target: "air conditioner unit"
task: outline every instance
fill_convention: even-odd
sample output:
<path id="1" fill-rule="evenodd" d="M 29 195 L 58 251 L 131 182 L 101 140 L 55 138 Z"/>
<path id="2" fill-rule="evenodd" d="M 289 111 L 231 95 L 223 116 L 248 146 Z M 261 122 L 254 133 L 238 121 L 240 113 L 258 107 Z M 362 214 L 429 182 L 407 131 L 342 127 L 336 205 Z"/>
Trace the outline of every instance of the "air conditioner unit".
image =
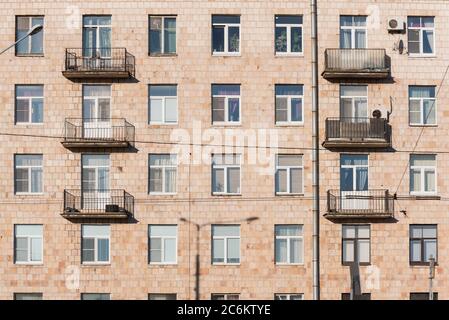
<path id="1" fill-rule="evenodd" d="M 388 19 L 388 31 L 391 32 L 401 32 L 405 31 L 406 24 L 404 19 L 403 18 L 393 17 Z"/>

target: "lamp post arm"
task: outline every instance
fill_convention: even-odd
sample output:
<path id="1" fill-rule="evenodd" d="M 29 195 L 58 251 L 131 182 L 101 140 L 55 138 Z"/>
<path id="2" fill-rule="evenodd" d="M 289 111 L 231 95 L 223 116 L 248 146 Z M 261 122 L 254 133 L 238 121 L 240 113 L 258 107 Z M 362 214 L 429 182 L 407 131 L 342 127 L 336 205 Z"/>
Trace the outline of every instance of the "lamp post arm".
<path id="1" fill-rule="evenodd" d="M 40 31 L 43 28 L 42 25 L 38 25 L 34 27 L 28 32 L 28 33 L 16 41 L 11 45 L 5 49 L 0 52 L 0 56 L 2 54 L 22 41 L 31 35 L 33 35 Z"/>

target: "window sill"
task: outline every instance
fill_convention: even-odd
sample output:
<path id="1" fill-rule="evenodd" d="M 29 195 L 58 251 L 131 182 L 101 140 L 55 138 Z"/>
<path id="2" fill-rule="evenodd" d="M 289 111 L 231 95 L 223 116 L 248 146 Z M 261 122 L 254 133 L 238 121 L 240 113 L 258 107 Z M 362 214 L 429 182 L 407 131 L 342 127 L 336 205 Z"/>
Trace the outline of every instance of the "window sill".
<path id="1" fill-rule="evenodd" d="M 37 193 L 23 192 L 23 193 L 21 192 L 19 193 L 15 193 L 15 196 L 42 196 L 46 194 L 44 193 Z"/>
<path id="2" fill-rule="evenodd" d="M 410 54 L 409 52 L 409 58 L 416 59 L 422 59 L 424 58 L 435 59 L 438 57 L 434 54 L 427 54 L 429 55 L 423 54 Z"/>
<path id="3" fill-rule="evenodd" d="M 157 54 L 153 53 L 154 54 L 149 53 L 148 55 L 150 58 L 167 57 L 176 57 L 179 55 L 176 53 L 161 53 Z"/>
<path id="4" fill-rule="evenodd" d="M 409 124 L 410 127 L 419 127 L 417 128 L 422 127 L 438 127 L 438 124 Z"/>
<path id="5" fill-rule="evenodd" d="M 306 265 L 303 263 L 275 263 L 275 266 L 278 267 L 288 267 L 299 266 L 303 267 Z"/>
<path id="6" fill-rule="evenodd" d="M 149 267 L 176 267 L 178 266 L 177 262 L 173 263 L 157 263 L 151 262 L 153 263 L 148 263 Z"/>
<path id="7" fill-rule="evenodd" d="M 148 126 L 151 127 L 157 127 L 155 128 L 162 127 L 167 127 L 165 126 L 170 127 L 176 126 L 180 123 L 177 122 L 175 123 L 148 123 Z"/>
<path id="8" fill-rule="evenodd" d="M 31 126 L 29 127 L 38 126 L 42 126 L 45 124 L 42 122 L 38 123 L 22 122 L 16 122 L 15 125 L 23 127 L 26 127 Z"/>
<path id="9" fill-rule="evenodd" d="M 161 192 L 161 193 L 150 192 L 149 195 L 150 196 L 158 197 L 163 196 L 175 196 L 177 195 L 176 191 L 175 193 L 165 193 Z"/>
<path id="10" fill-rule="evenodd" d="M 286 58 L 304 58 L 304 53 L 275 53 L 275 57 Z"/>
<path id="11" fill-rule="evenodd" d="M 276 196 L 285 197 L 303 197 L 304 195 L 304 193 L 275 193 Z"/>
<path id="12" fill-rule="evenodd" d="M 40 267 L 44 266 L 44 263 L 42 262 L 35 262 L 37 263 L 29 262 L 15 262 L 14 265 L 19 266 L 27 266 L 36 267 Z"/>
<path id="13" fill-rule="evenodd" d="M 16 52 L 15 56 L 18 57 L 44 57 L 44 54 L 17 54 Z"/>
<path id="14" fill-rule="evenodd" d="M 371 266 L 371 262 L 367 263 L 359 263 L 359 266 L 365 267 L 366 266 Z M 350 267 L 353 263 L 348 262 L 344 262 L 343 261 L 342 266 L 348 266 Z"/>
<path id="15" fill-rule="evenodd" d="M 415 267 L 424 267 L 428 268 L 430 264 L 429 262 L 409 262 L 410 267 L 414 268 Z M 438 262 L 435 262 L 435 266 L 438 266 Z"/>
<path id="16" fill-rule="evenodd" d="M 304 122 L 297 122 L 299 123 L 291 122 L 285 122 L 283 123 L 275 123 L 275 126 L 278 127 L 304 127 Z"/>
<path id="17" fill-rule="evenodd" d="M 212 266 L 230 266 L 239 267 L 240 265 L 240 263 L 212 263 Z"/>
<path id="18" fill-rule="evenodd" d="M 411 197 L 415 200 L 441 200 L 441 196 L 439 196 L 435 194 L 410 194 Z"/>
<path id="19" fill-rule="evenodd" d="M 243 125 L 239 122 L 235 122 L 237 123 L 212 123 L 211 127 L 212 126 L 214 128 L 228 128 L 226 129 L 233 128 L 241 128 L 242 126 Z"/>
<path id="20" fill-rule="evenodd" d="M 81 267 L 106 267 L 111 266 L 111 263 L 109 262 L 105 263 L 81 263 Z"/>
<path id="21" fill-rule="evenodd" d="M 241 57 L 241 54 L 239 53 L 212 53 L 212 57 Z"/>
<path id="22" fill-rule="evenodd" d="M 223 197 L 239 197 L 243 195 L 240 193 L 212 193 L 212 196 Z"/>

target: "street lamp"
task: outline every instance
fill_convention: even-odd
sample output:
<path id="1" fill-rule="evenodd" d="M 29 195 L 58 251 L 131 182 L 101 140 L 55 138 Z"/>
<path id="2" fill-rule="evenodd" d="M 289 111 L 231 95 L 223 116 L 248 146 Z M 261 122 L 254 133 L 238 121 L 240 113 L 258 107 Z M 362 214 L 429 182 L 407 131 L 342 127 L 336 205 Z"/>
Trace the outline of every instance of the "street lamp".
<path id="1" fill-rule="evenodd" d="M 13 47 L 26 38 L 35 34 L 39 32 L 43 29 L 43 26 L 41 25 L 37 25 L 30 29 L 28 33 L 19 39 L 11 45 L 2 51 L 1 50 L 0 55 L 7 51 L 8 50 Z"/>
<path id="2" fill-rule="evenodd" d="M 214 223 L 209 223 L 199 224 L 192 221 L 186 218 L 182 217 L 181 216 L 180 221 L 184 222 L 189 223 L 195 226 L 197 231 L 196 240 L 196 244 L 195 275 L 195 300 L 200 300 L 200 250 L 199 246 L 200 238 L 200 229 L 205 226 Z M 245 219 L 234 221 L 229 221 L 213 222 L 216 224 L 243 222 L 251 223 L 252 222 L 259 219 L 258 217 L 250 217 Z"/>

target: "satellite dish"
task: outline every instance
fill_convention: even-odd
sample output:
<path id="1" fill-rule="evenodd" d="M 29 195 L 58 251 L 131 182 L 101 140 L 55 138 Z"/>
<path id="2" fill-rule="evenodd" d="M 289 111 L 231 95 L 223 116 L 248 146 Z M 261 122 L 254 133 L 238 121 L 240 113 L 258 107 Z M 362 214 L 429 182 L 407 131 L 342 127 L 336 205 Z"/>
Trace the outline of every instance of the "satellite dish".
<path id="1" fill-rule="evenodd" d="M 402 54 L 404 50 L 404 43 L 402 39 L 399 41 L 398 48 L 398 50 L 400 54 Z"/>
<path id="2" fill-rule="evenodd" d="M 377 109 L 373 111 L 372 115 L 373 117 L 378 119 L 381 118 L 382 114 L 380 110 Z"/>

